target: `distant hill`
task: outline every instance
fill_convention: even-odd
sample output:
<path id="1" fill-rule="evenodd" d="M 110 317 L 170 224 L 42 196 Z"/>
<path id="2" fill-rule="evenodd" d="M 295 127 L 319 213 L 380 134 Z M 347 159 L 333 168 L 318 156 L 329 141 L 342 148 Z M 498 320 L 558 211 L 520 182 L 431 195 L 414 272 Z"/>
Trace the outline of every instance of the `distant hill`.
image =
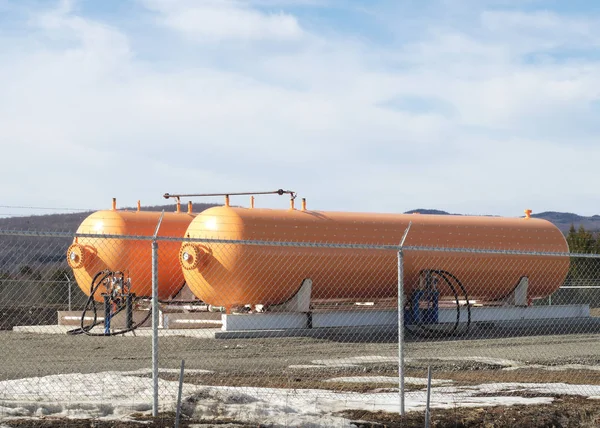
<path id="1" fill-rule="evenodd" d="M 41 231 L 75 232 L 82 221 L 92 213 L 92 211 L 87 212 L 60 214 L 51 214 L 16 217 L 0 218 L 0 229 L 10 230 Z M 146 206 L 141 207 L 142 211 L 157 211 L 174 212 L 176 208 L 174 203 L 166 205 Z M 197 213 L 217 204 L 195 203 L 192 210 Z M 187 205 L 182 204 L 181 211 L 187 211 Z M 123 209 L 132 211 L 138 208 L 129 207 Z"/>
<path id="2" fill-rule="evenodd" d="M 445 211 L 433 209 L 415 209 L 405 212 L 405 214 L 419 214 L 438 215 L 453 215 Z"/>
<path id="3" fill-rule="evenodd" d="M 18 217 L 0 218 L 0 229 L 11 230 L 59 231 L 68 232 L 75 232 L 80 223 L 93 212 L 38 215 Z M 562 231 L 567 233 L 572 223 L 577 228 L 582 224 L 587 230 L 595 232 L 600 231 L 600 215 L 595 215 L 588 217 L 571 213 L 549 211 L 545 212 L 532 214 L 532 217 L 547 220 L 554 224 Z M 449 213 L 445 211 L 436 209 L 420 208 L 404 212 L 410 214 L 417 213 L 427 215 L 462 215 Z M 176 210 L 174 204 L 167 205 L 145 206 L 141 209 L 145 211 L 160 211 L 164 210 L 168 212 Z M 196 203 L 194 206 L 194 212 L 200 212 L 217 204 L 210 204 Z M 135 210 L 135 208 L 124 208 L 127 210 Z M 182 210 L 188 209 L 186 206 L 182 206 Z"/>
<path id="4" fill-rule="evenodd" d="M 14 275 L 17 270 L 24 266 L 30 266 L 39 274 L 43 276 L 53 272 L 59 266 L 66 267 L 65 252 L 73 240 L 69 238 L 57 237 L 44 237 L 0 236 L 0 278 L 3 273 L 9 272 Z M 74 233 L 83 220 L 90 215 L 92 211 L 76 213 L 37 215 L 18 217 L 0 218 L 0 230 L 37 231 L 63 232 Z M 140 207 L 144 211 L 157 211 L 174 212 L 176 208 L 175 204 Z M 193 207 L 194 212 L 198 213 L 217 204 L 210 204 L 196 203 Z M 182 211 L 187 210 L 187 206 L 182 205 Z M 132 211 L 138 208 L 123 208 Z"/>
<path id="5" fill-rule="evenodd" d="M 582 224 L 586 230 L 594 232 L 600 231 L 600 215 L 586 216 L 582 216 L 572 213 L 566 213 L 550 211 L 548 212 L 544 212 L 537 214 L 532 214 L 532 217 L 544 219 L 551 222 L 564 232 L 568 232 L 572 223 L 577 228 Z"/>

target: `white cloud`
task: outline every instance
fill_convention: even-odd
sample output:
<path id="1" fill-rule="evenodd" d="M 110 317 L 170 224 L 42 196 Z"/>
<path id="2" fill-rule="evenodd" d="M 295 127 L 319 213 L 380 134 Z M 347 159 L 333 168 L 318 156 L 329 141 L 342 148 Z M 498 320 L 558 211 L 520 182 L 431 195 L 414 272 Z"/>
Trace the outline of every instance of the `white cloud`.
<path id="1" fill-rule="evenodd" d="M 591 57 L 541 62 L 524 60 L 524 56 L 563 42 L 578 31 L 561 15 L 481 13 L 471 22 L 444 23 L 430 21 L 416 40 L 380 44 L 326 31 L 327 35 L 304 29 L 291 13 L 253 8 L 248 2 L 144 2 L 161 26 L 148 25 L 142 35 L 83 15 L 66 3 L 52 11 L 31 11 L 30 34 L 16 43 L 0 34 L 0 82 L 0 141 L 9 160 L 0 172 L 1 181 L 20 184 L 2 188 L 2 200 L 22 204 L 24 198 L 70 207 L 74 196 L 82 207 L 105 206 L 112 195 L 130 206 L 139 198 L 148 203 L 160 203 L 163 192 L 219 191 L 290 187 L 308 197 L 311 209 L 402 211 L 418 207 L 434 207 L 459 212 L 521 215 L 523 208 L 565 210 L 591 214 L 597 211 L 598 202 L 585 187 L 572 187 L 573 177 L 582 183 L 599 181 L 594 162 L 599 154 L 594 142 L 599 128 L 591 103 L 600 98 L 600 61 Z M 385 109 L 385 100 L 426 98 L 449 109 Z M 156 45 L 169 36 L 169 52 L 157 48 L 150 59 L 140 54 L 139 45 Z M 528 18 L 542 21 L 534 37 L 518 35 Z M 592 33 L 585 33 L 590 45 L 595 38 L 592 18 L 578 18 Z M 271 42 L 294 41 L 284 49 L 274 49 Z M 567 22 L 564 32 L 554 21 Z"/>
<path id="2" fill-rule="evenodd" d="M 144 0 L 144 4 L 149 8 L 159 13 L 158 22 L 193 39 L 204 42 L 235 41 L 285 41 L 296 40 L 302 37 L 303 31 L 294 16 L 282 12 L 268 13 L 260 12 L 251 8 L 244 3 L 232 0 L 210 0 L 201 2 L 180 0 L 165 1 L 159 0 Z"/>

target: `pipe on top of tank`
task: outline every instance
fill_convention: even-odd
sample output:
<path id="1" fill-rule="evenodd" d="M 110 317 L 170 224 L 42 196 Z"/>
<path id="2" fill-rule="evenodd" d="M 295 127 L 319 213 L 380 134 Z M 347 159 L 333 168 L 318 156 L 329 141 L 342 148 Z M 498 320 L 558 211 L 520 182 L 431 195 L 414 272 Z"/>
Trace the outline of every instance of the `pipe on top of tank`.
<path id="1" fill-rule="evenodd" d="M 280 195 L 289 194 L 291 199 L 290 200 L 290 204 L 292 211 L 294 208 L 294 201 L 297 196 L 297 192 L 289 190 L 280 189 L 272 191 L 250 192 L 240 192 L 218 193 L 190 194 L 172 194 L 166 193 L 162 196 L 166 199 L 175 198 L 179 201 L 181 197 L 202 197 L 225 196 L 225 206 L 228 207 L 230 206 L 230 196 L 255 195 L 260 195 L 275 194 Z M 254 202 L 251 198 L 251 203 L 252 209 L 254 206 Z"/>
<path id="2" fill-rule="evenodd" d="M 112 198 L 112 211 L 116 211 L 116 198 Z"/>
<path id="3" fill-rule="evenodd" d="M 181 213 L 181 203 L 180 196 L 175 196 L 176 198 L 176 213 Z M 191 202 L 192 201 L 188 202 L 188 213 L 192 213 Z"/>
<path id="4" fill-rule="evenodd" d="M 253 195 L 257 195 L 276 194 L 280 195 L 289 194 L 294 198 L 296 197 L 296 192 L 289 190 L 278 189 L 273 191 L 249 192 L 238 192 L 216 193 L 192 194 L 173 194 L 165 193 L 163 196 L 165 199 L 181 197 L 199 197 L 222 196 L 232 196 Z"/>
<path id="5" fill-rule="evenodd" d="M 525 214 L 525 219 L 530 219 L 531 217 L 532 211 L 531 209 L 528 209 L 524 210 Z"/>

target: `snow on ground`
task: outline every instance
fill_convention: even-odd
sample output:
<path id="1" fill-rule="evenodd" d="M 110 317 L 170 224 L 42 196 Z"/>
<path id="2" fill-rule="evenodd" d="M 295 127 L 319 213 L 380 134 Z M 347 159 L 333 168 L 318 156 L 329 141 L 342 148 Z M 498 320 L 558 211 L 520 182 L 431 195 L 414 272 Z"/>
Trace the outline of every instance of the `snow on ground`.
<path id="1" fill-rule="evenodd" d="M 351 426 L 348 420 L 335 415 L 336 412 L 348 409 L 381 410 L 391 412 L 398 412 L 399 400 L 397 393 L 345 393 L 322 390 L 222 387 L 184 384 L 184 402 L 182 410 L 187 415 L 205 419 L 220 419 L 229 418 L 241 421 L 271 424 L 275 426 Z M 5 418 L 50 416 L 72 418 L 127 419 L 134 413 L 147 413 L 151 412 L 152 392 L 152 380 L 147 376 L 148 370 L 130 372 L 106 372 L 87 374 L 75 373 L 4 381 L 0 382 L 0 421 Z M 583 389 L 591 396 L 600 396 L 600 386 L 586 385 L 519 383 L 490 383 L 474 386 L 461 386 L 451 385 L 437 386 L 432 389 L 432 406 L 438 408 L 452 408 L 460 406 L 478 407 L 482 406 L 550 403 L 554 394 L 580 395 Z M 159 380 L 161 411 L 173 410 L 178 386 L 178 382 Z M 426 394 L 424 390 L 407 392 L 405 404 L 407 411 L 424 409 Z M 423 383 L 425 379 L 415 379 L 415 383 Z M 531 397 L 531 393 L 547 396 Z M 526 392 L 528 396 L 517 395 Z"/>
<path id="2" fill-rule="evenodd" d="M 356 367 L 365 364 L 397 363 L 399 357 L 395 356 L 357 356 L 335 359 L 314 360 L 310 362 L 313 364 L 297 365 L 291 365 L 290 368 L 307 369 L 305 368 L 342 367 Z M 468 361 L 477 362 L 490 365 L 500 366 L 504 368 L 522 368 L 525 364 L 518 361 L 498 358 L 472 356 L 464 357 L 442 357 L 436 356 L 433 360 L 450 361 Z M 424 360 L 424 359 L 405 358 L 406 363 Z"/>
<path id="3" fill-rule="evenodd" d="M 352 376 L 348 377 L 339 377 L 327 379 L 324 382 L 336 382 L 359 383 L 386 383 L 398 385 L 399 381 L 397 376 Z M 409 377 L 404 378 L 405 385 L 416 385 L 427 386 L 427 379 L 423 378 Z M 452 380 L 436 379 L 432 379 L 431 384 L 435 386 L 454 382 Z"/>
<path id="4" fill-rule="evenodd" d="M 443 357 L 438 356 L 430 358 L 431 360 L 444 361 L 463 361 L 474 362 L 493 366 L 497 366 L 506 371 L 526 369 L 538 369 L 550 371 L 583 370 L 600 371 L 600 366 L 596 365 L 573 364 L 555 365 L 532 364 L 525 362 L 500 358 L 474 356 L 458 357 L 460 356 Z M 311 364 L 297 365 L 291 365 L 288 367 L 294 369 L 329 368 L 337 368 L 358 367 L 365 364 L 372 364 L 395 363 L 398 361 L 397 357 L 389 356 L 360 356 L 335 359 L 319 360 L 312 360 Z M 406 358 L 405 362 L 410 363 L 430 360 L 425 358 Z"/>

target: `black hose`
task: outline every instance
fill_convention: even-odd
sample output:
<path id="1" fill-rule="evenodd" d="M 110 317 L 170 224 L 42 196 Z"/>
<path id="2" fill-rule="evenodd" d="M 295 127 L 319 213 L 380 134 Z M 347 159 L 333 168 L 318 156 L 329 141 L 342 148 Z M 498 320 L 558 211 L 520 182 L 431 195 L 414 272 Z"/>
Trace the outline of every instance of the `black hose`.
<path id="1" fill-rule="evenodd" d="M 468 294 L 466 289 L 460 280 L 453 274 L 447 271 L 443 270 L 439 270 L 440 273 L 447 275 L 453 279 L 458 285 L 465 298 L 466 305 L 467 309 L 467 320 L 465 334 L 469 332 L 471 321 L 471 304 L 469 300 Z"/>
<path id="2" fill-rule="evenodd" d="M 133 331 L 145 323 L 149 319 L 152 314 L 152 309 L 149 310 L 147 315 L 144 319 L 128 328 L 121 330 L 112 332 L 96 333 L 92 333 L 91 330 L 95 327 L 107 321 L 97 321 L 97 307 L 94 297 L 98 289 L 106 279 L 118 272 L 113 272 L 108 270 L 104 270 L 97 273 L 92 280 L 90 288 L 90 295 L 89 295 L 83 310 L 81 318 L 81 324 L 79 328 L 67 331 L 67 334 L 72 335 L 84 334 L 88 336 L 112 336 L 121 335 Z M 93 319 L 92 323 L 88 325 L 84 325 L 85 317 L 89 309 L 93 309 Z M 111 318 L 115 316 L 126 308 L 127 304 L 121 304 L 114 313 L 110 314 Z"/>
<path id="3" fill-rule="evenodd" d="M 444 270 L 430 270 L 428 272 L 436 275 L 444 280 L 450 289 L 454 297 L 456 304 L 457 313 L 453 328 L 449 332 L 445 332 L 443 336 L 452 336 L 457 334 L 460 323 L 460 303 L 459 294 L 456 288 L 452 283 L 452 280 L 457 284 L 465 298 L 467 309 L 467 318 L 466 329 L 460 334 L 466 334 L 469 330 L 471 322 L 471 307 L 466 289 L 460 280 L 453 274 Z M 418 335 L 426 337 L 431 337 L 435 334 L 440 334 L 440 331 L 432 328 L 426 328 L 421 325 L 417 325 L 418 331 L 409 327 L 408 325 L 405 325 L 406 330 L 412 334 Z M 410 301 L 406 303 L 410 305 Z M 424 270 L 420 273 L 423 274 Z"/>
<path id="4" fill-rule="evenodd" d="M 82 313 L 80 326 L 79 328 L 67 331 L 67 334 L 71 335 L 75 335 L 82 334 L 90 330 L 96 326 L 102 323 L 97 321 L 97 312 L 96 303 L 94 299 L 94 296 L 97 290 L 105 279 L 111 275 L 111 271 L 105 270 L 97 273 L 94 277 L 91 283 L 90 289 L 90 293 L 87 300 Z M 92 304 L 94 317 L 92 322 L 89 326 L 84 326 L 85 314 L 86 316 L 90 304 Z M 104 275 L 97 285 L 96 282 L 103 273 Z"/>
<path id="5" fill-rule="evenodd" d="M 138 328 L 142 325 L 149 319 L 152 314 L 152 309 L 150 309 L 147 316 L 141 321 L 128 328 L 121 330 L 113 332 L 105 333 L 107 332 L 101 333 L 92 333 L 88 331 L 84 332 L 87 336 L 113 336 L 125 334 L 129 332 L 133 331 Z M 110 316 L 115 316 L 125 308 L 125 306 L 121 306 L 115 313 Z"/>

